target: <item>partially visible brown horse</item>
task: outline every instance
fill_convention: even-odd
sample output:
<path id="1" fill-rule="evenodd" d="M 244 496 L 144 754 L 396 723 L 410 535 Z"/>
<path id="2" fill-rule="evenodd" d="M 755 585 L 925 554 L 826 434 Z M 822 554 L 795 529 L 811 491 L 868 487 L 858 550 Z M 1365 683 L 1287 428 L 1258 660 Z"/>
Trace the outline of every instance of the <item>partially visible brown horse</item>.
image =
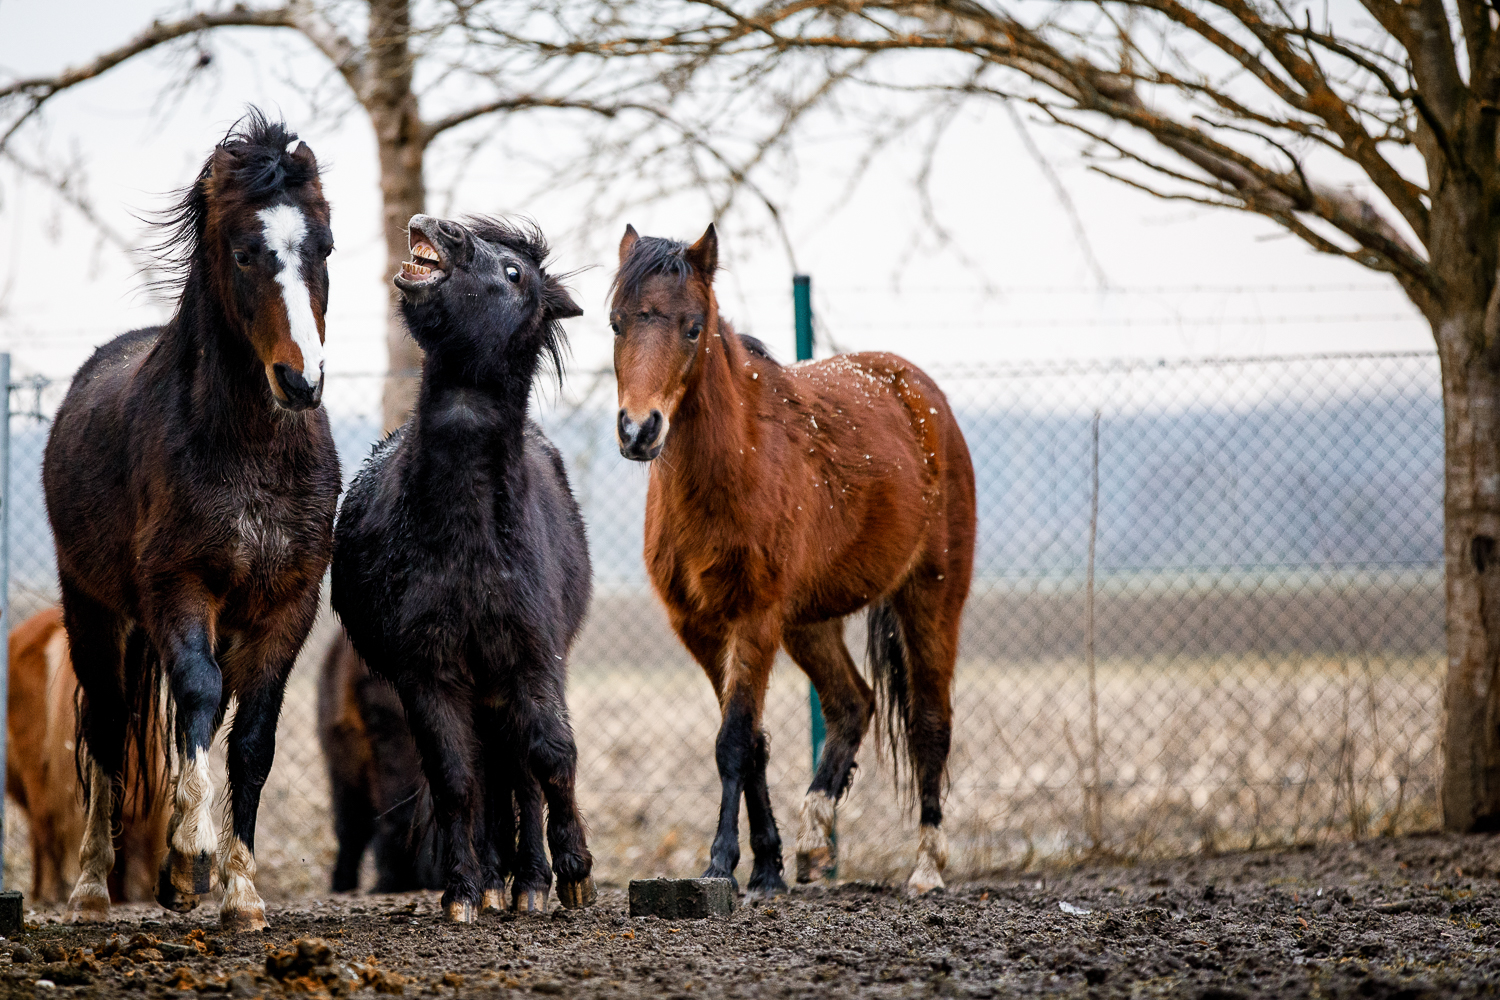
<path id="1" fill-rule="evenodd" d="M 775 650 L 781 645 L 815 684 L 829 727 L 823 757 L 804 800 L 797 842 L 798 880 L 811 882 L 835 862 L 831 832 L 835 803 L 846 789 L 876 699 L 843 643 L 843 618 L 869 607 L 869 653 L 877 692 L 885 697 L 893 741 L 905 741 L 920 806 L 920 837 L 909 889 L 919 893 L 941 886 L 946 853 L 940 798 L 951 738 L 951 690 L 961 615 L 970 584 L 976 528 L 974 471 L 966 444 L 943 394 L 926 374 L 895 355 L 869 352 L 783 368 L 755 340 L 738 335 L 719 315 L 714 290 L 718 240 L 713 225 L 693 246 L 625 231 L 610 313 L 619 390 L 618 439 L 623 456 L 651 465 L 645 532 L 645 561 L 675 630 L 713 682 L 723 714 L 715 755 L 723 787 L 719 820 L 706 877 L 731 877 L 740 857 L 737 828 L 740 795 L 746 796 L 754 860 L 750 893 L 784 892 L 780 841 L 766 785 L 767 743 L 760 724 Z"/>
<path id="2" fill-rule="evenodd" d="M 34 614 L 10 634 L 9 686 L 6 791 L 27 816 L 33 860 L 31 899 L 45 903 L 65 902 L 79 872 L 78 855 L 86 821 L 77 774 L 75 748 L 77 682 L 72 667 L 60 608 L 49 608 Z M 107 883 L 112 901 L 146 901 L 153 897 L 158 863 L 165 850 L 169 805 L 164 799 L 148 803 L 144 809 L 132 757 L 123 780 L 126 792 L 115 827 L 115 861 Z M 166 776 L 161 773 L 151 785 L 162 788 Z M 159 757 L 149 760 L 160 771 Z"/>

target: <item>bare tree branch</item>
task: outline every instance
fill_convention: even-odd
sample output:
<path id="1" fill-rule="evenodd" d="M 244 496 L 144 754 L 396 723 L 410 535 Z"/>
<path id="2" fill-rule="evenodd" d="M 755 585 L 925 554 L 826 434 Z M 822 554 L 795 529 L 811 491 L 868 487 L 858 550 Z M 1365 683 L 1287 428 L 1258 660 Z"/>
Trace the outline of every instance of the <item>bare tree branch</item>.
<path id="1" fill-rule="evenodd" d="M 289 7 L 254 9 L 237 6 L 225 12 L 198 14 L 173 22 L 156 22 L 124 45 L 100 55 L 86 64 L 66 70 L 54 76 L 25 78 L 0 86 L 0 113 L 9 114 L 11 121 L 0 135 L 0 148 L 51 98 L 72 87 L 98 77 L 131 58 L 177 39 L 221 27 L 238 26 L 293 27 L 293 11 Z"/>

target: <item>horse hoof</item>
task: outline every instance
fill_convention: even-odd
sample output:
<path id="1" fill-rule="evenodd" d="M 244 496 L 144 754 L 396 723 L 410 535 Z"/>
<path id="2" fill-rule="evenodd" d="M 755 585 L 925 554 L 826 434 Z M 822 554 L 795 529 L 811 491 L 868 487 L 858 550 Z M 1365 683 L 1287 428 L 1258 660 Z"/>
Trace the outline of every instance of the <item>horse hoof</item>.
<path id="1" fill-rule="evenodd" d="M 472 902 L 455 900 L 446 904 L 445 915 L 448 921 L 454 923 L 472 923 L 477 920 L 478 909 Z"/>
<path id="2" fill-rule="evenodd" d="M 512 910 L 517 914 L 532 915 L 540 915 L 545 913 L 548 901 L 550 889 L 544 886 L 538 889 L 516 889 L 513 898 Z"/>
<path id="3" fill-rule="evenodd" d="M 158 886 L 155 900 L 164 908 L 175 913 L 188 913 L 198 905 L 199 899 L 197 894 L 186 893 L 180 892 L 174 884 L 167 869 L 163 868 L 159 874 Z"/>
<path id="4" fill-rule="evenodd" d="M 223 931 L 235 934 L 257 932 L 267 929 L 268 925 L 263 907 L 245 907 L 247 908 L 221 909 L 220 926 Z"/>
<path id="5" fill-rule="evenodd" d="M 591 875 L 577 882 L 558 881 L 557 888 L 560 903 L 567 909 L 581 909 L 593 905 L 597 898 L 597 892 L 594 880 Z"/>
<path id="6" fill-rule="evenodd" d="M 807 850 L 799 850 L 796 855 L 796 879 L 799 884 L 807 884 L 830 876 L 836 866 L 836 856 L 831 846 L 827 845 Z"/>
<path id="7" fill-rule="evenodd" d="M 505 910 L 503 889 L 485 889 L 482 896 L 481 910 L 485 912 Z"/>
<path id="8" fill-rule="evenodd" d="M 67 907 L 67 920 L 71 923 L 83 923 L 104 922 L 110 920 L 110 902 L 107 887 L 96 884 L 85 885 L 81 884 L 76 887 L 69 899 Z"/>
<path id="9" fill-rule="evenodd" d="M 211 852 L 200 852 L 194 855 L 184 854 L 173 850 L 168 853 L 168 868 L 172 886 L 180 893 L 187 895 L 203 895 L 211 890 L 214 865 L 214 858 Z"/>
<path id="10" fill-rule="evenodd" d="M 925 858 L 917 867 L 907 883 L 907 891 L 909 895 L 920 896 L 933 891 L 945 889 L 945 884 L 935 864 L 927 863 Z"/>

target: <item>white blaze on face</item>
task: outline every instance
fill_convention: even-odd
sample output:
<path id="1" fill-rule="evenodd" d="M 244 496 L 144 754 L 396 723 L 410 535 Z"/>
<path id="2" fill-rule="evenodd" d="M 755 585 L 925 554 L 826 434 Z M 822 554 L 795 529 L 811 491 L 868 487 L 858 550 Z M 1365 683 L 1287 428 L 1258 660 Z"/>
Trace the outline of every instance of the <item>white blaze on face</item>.
<path id="1" fill-rule="evenodd" d="M 306 222 L 300 210 L 290 205 L 278 205 L 258 212 L 267 245 L 276 255 L 281 265 L 276 277 L 281 288 L 292 339 L 303 355 L 303 375 L 309 384 L 316 384 L 323 370 L 323 349 L 312 308 L 311 294 L 301 276 L 300 247 L 306 236 Z"/>

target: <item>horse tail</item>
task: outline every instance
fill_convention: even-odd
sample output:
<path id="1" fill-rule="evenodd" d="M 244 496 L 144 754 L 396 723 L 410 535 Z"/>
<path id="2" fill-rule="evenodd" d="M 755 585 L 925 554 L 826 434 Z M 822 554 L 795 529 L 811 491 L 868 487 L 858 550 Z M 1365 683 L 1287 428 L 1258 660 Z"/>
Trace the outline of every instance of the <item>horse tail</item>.
<path id="1" fill-rule="evenodd" d="M 168 746 L 168 734 L 173 724 L 170 699 L 163 705 L 164 671 L 162 661 L 141 627 L 135 626 L 127 636 L 123 660 L 123 705 L 93 705 L 80 683 L 75 698 L 75 763 L 80 787 L 88 794 L 91 774 L 85 758 L 90 719 L 94 711 L 126 712 L 125 743 L 118 750 L 122 758 L 121 799 L 134 793 L 142 816 L 153 813 L 162 792 L 161 781 L 168 771 L 160 766 Z"/>
<path id="2" fill-rule="evenodd" d="M 898 786 L 908 796 L 914 793 L 915 762 L 910 741 L 913 713 L 911 677 L 903 626 L 888 596 L 870 605 L 868 616 L 867 651 L 877 703 L 876 719 L 877 735 L 884 735 L 882 742 L 890 752 Z M 906 764 L 903 775 L 903 759 Z"/>

